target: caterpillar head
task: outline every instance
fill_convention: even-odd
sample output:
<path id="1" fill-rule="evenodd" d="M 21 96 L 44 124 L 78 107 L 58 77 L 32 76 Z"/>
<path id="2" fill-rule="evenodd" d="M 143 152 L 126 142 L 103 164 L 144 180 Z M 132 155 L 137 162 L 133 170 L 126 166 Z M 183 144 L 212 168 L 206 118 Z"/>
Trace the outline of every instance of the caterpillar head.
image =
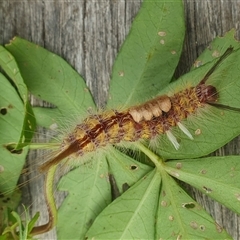
<path id="1" fill-rule="evenodd" d="M 217 101 L 219 96 L 217 90 L 214 86 L 210 85 L 206 85 L 201 83 L 196 87 L 196 93 L 198 98 L 201 103 L 213 103 Z"/>

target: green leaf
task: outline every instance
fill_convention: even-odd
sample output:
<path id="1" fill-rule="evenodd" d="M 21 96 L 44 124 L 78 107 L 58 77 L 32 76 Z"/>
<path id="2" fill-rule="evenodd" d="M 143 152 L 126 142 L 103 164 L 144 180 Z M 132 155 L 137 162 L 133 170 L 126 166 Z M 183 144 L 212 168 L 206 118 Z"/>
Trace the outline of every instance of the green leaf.
<path id="1" fill-rule="evenodd" d="M 19 240 L 29 240 L 33 239 L 29 234 L 29 233 L 34 225 L 38 219 L 39 217 L 39 213 L 36 213 L 32 219 L 30 220 L 28 211 L 29 210 L 24 207 L 25 213 L 25 217 L 26 221 L 23 227 L 21 220 L 21 216 L 17 213 L 13 211 L 11 214 L 13 215 L 13 216 L 17 221 L 17 226 L 11 227 L 12 228 L 12 232 L 16 232 L 16 229 L 17 231 L 19 236 Z M 17 237 L 15 233 L 15 240 L 16 238 Z M 17 228 L 18 225 L 18 229 L 15 228 Z"/>
<path id="2" fill-rule="evenodd" d="M 17 224 L 19 227 L 19 238 L 22 240 L 24 239 L 23 234 L 24 234 L 23 231 L 22 226 L 21 219 L 19 215 L 19 214 L 14 211 L 11 213 L 12 215 L 16 220 Z M 14 231 L 16 227 L 16 225 L 12 230 Z"/>
<path id="3" fill-rule="evenodd" d="M 0 162 L 0 192 L 6 195 L 11 193 L 15 188 L 20 174 L 25 161 L 26 156 L 28 151 L 27 147 L 19 151 L 14 151 L 12 152 L 6 148 L 6 145 L 10 143 L 15 143 L 17 138 L 19 140 L 22 133 L 22 129 L 25 116 L 25 108 L 20 98 L 14 88 L 4 76 L 0 74 L 0 130 L 1 134 L 0 143 L 0 151 L 1 155 Z"/>
<path id="4" fill-rule="evenodd" d="M 222 37 L 216 37 L 209 46 L 209 47 L 204 50 L 202 54 L 198 57 L 193 65 L 192 69 L 197 68 L 215 59 L 223 54 L 227 48 L 231 46 L 235 48 L 233 49 L 238 49 L 240 46 L 240 45 L 239 41 L 236 41 L 235 37 L 236 31 L 237 30 L 233 29 L 228 32 Z"/>
<path id="5" fill-rule="evenodd" d="M 180 57 L 183 43 L 185 30 L 182 1 L 178 0 L 173 2 L 160 0 L 158 1 L 145 0 L 142 4 L 141 8 L 132 25 L 132 28 L 119 53 L 113 69 L 112 78 L 110 83 L 109 98 L 107 108 L 115 108 L 120 106 L 122 108 L 141 103 L 153 97 L 168 84 L 171 80 Z"/>
<path id="6" fill-rule="evenodd" d="M 177 185 L 175 181 L 169 176 L 166 173 L 162 172 L 162 185 L 161 192 L 159 200 L 159 206 L 157 214 L 156 231 L 156 235 L 153 239 L 220 239 L 231 239 L 229 235 L 206 213 L 204 209 L 185 192 L 181 187 Z"/>
<path id="7" fill-rule="evenodd" d="M 14 218 L 12 214 L 12 210 L 17 208 L 21 199 L 21 196 L 20 191 L 15 191 L 11 194 L 5 195 L 2 193 L 0 195 L 0 205 L 1 209 L 0 214 L 0 234 L 4 232 L 8 232 L 7 233 L 5 236 L 9 235 L 12 236 L 11 229 L 14 229 L 18 224 L 16 223 L 16 219 Z M 9 231 L 10 229 L 10 233 Z"/>
<path id="8" fill-rule="evenodd" d="M 21 197 L 21 193 L 19 189 L 16 189 L 15 191 L 10 194 L 5 194 L 1 193 L 0 205 L 1 207 L 6 209 L 7 208 L 11 209 L 12 210 L 17 208 L 22 196 Z"/>
<path id="9" fill-rule="evenodd" d="M 20 194 L 16 188 L 17 182 L 24 164 L 28 150 L 28 147 L 22 148 L 30 142 L 35 130 L 35 119 L 30 105 L 28 99 L 28 91 L 24 83 L 18 67 L 14 58 L 6 49 L 0 46 L 0 64 L 2 68 L 11 79 L 15 86 L 13 87 L 8 80 L 0 73 L 0 130 L 1 134 L 0 145 L 0 152 L 1 156 L 0 163 L 0 192 L 1 198 L 0 205 L 6 215 L 6 211 L 15 209 L 18 205 L 20 200 Z M 2 220 L 9 231 L 15 226 L 8 227 L 8 219 Z M 11 149 L 9 143 L 13 145 Z"/>
<path id="10" fill-rule="evenodd" d="M 110 155 L 101 153 L 101 156 L 96 161 L 94 156 L 91 163 L 83 164 L 78 168 L 70 172 L 62 178 L 59 184 L 59 189 L 62 191 L 66 191 L 69 193 L 63 204 L 62 204 L 58 213 L 58 237 L 64 239 L 71 235 L 72 238 L 83 239 L 87 231 L 92 224 L 94 220 L 103 209 L 108 206 L 112 200 L 112 194 L 110 186 L 109 177 L 110 172 L 114 176 L 118 184 L 119 190 L 122 194 L 122 186 L 126 183 L 131 186 L 145 175 L 152 168 L 133 160 L 120 152 L 109 148 Z M 66 219 L 68 219 L 71 218 L 71 229 L 66 224 Z M 99 156 L 99 153 L 93 155 Z M 81 163 L 85 161 L 81 159 Z"/>
<path id="11" fill-rule="evenodd" d="M 96 219 L 86 235 L 86 238 L 91 239 L 155 239 L 154 235 L 155 231 L 155 214 L 158 207 L 158 198 L 160 187 L 161 182 L 161 178 L 159 174 L 154 170 L 144 177 L 118 198 L 113 202 L 106 208 L 101 213 Z"/>
<path id="12" fill-rule="evenodd" d="M 189 184 L 198 189 L 202 192 L 224 205 L 236 213 L 240 214 L 240 156 L 226 156 L 224 157 L 210 157 L 198 159 L 192 159 L 177 161 L 178 160 L 167 162 L 165 168 L 167 172 L 176 178 Z"/>
<path id="13" fill-rule="evenodd" d="M 93 101 L 88 89 L 83 80 L 76 71 L 60 57 L 48 51 L 41 47 L 20 38 L 16 37 L 6 47 L 13 55 L 17 62 L 29 91 L 37 97 L 54 104 L 59 110 L 61 114 L 61 121 L 58 118 L 57 126 L 61 125 L 61 122 L 65 121 L 69 120 L 69 116 L 86 116 L 86 109 L 95 109 Z"/>
<path id="14" fill-rule="evenodd" d="M 89 165 L 84 165 L 80 168 L 75 169 L 62 178 L 59 184 L 61 191 L 68 191 L 69 194 L 61 206 L 58 212 L 58 237 L 61 239 L 66 239 L 69 235 L 72 238 L 77 238 L 82 239 L 83 233 L 88 229 L 92 222 L 101 211 L 105 207 L 110 203 L 111 199 L 110 187 L 108 182 L 107 163 L 104 159 L 100 159 L 93 164 Z M 66 223 L 66 219 L 71 219 L 71 227 Z"/>
<path id="15" fill-rule="evenodd" d="M 27 234 L 30 234 L 31 230 L 32 230 L 36 223 L 39 218 L 40 214 L 38 211 L 33 217 L 32 219 L 28 221 L 26 230 L 25 231 L 25 235 L 27 231 Z M 27 219 L 30 219 L 28 214 L 26 212 L 27 216 Z M 27 209 L 24 210 L 27 211 Z"/>
<path id="16" fill-rule="evenodd" d="M 149 172 L 153 170 L 153 167 L 147 165 L 131 158 L 121 152 L 114 149 L 114 151 L 111 151 L 111 155 L 110 152 L 106 155 L 106 160 L 107 158 L 109 169 L 109 173 L 113 175 L 116 181 L 120 193 L 123 193 L 123 185 L 126 184 L 130 187 L 131 186 L 136 183 L 140 179 Z"/>
<path id="17" fill-rule="evenodd" d="M 16 148 L 17 150 L 22 148 L 22 143 L 28 143 L 31 141 L 36 125 L 35 120 L 32 109 L 28 100 L 28 91 L 26 85 L 25 85 L 23 80 L 16 62 L 12 55 L 7 51 L 4 47 L 0 46 L 0 64 L 2 68 L 12 80 L 14 83 L 19 93 L 24 105 L 24 119 L 23 123 L 19 122 L 18 124 L 22 124 L 22 131 L 20 136 L 14 140 L 17 144 Z M 15 140 L 18 139 L 18 141 Z"/>
<path id="18" fill-rule="evenodd" d="M 62 112 L 57 108 L 48 108 L 38 107 L 34 107 L 33 110 L 36 117 L 37 124 L 46 128 L 54 130 L 58 128 L 59 128 L 58 122 L 61 121 L 62 117 Z"/>

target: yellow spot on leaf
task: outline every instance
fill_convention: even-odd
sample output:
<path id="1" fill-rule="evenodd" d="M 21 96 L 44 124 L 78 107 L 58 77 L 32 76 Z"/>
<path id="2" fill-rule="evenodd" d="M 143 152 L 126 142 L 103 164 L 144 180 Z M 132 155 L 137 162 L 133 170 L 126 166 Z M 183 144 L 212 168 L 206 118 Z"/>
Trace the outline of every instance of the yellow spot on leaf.
<path id="1" fill-rule="evenodd" d="M 162 31 L 160 31 L 159 30 L 158 35 L 162 37 L 165 36 L 166 36 L 166 32 Z"/>

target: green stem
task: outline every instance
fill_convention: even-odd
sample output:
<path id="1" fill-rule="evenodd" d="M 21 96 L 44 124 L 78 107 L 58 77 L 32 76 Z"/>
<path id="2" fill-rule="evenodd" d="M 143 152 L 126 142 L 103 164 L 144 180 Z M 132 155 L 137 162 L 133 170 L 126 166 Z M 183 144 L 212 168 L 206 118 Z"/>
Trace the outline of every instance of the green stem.
<path id="1" fill-rule="evenodd" d="M 48 144 L 44 143 L 31 143 L 27 146 L 29 146 L 29 149 L 33 150 L 40 149 L 50 149 L 57 148 L 59 147 L 59 143 L 46 143 Z"/>
<path id="2" fill-rule="evenodd" d="M 55 226 L 57 221 L 57 212 L 54 195 L 53 189 L 54 179 L 55 174 L 57 167 L 57 165 L 53 165 L 49 170 L 47 173 L 46 177 L 45 190 L 45 195 L 48 208 L 49 212 L 51 212 L 51 213 L 53 220 L 53 226 Z"/>
<path id="3" fill-rule="evenodd" d="M 145 155 L 149 157 L 152 162 L 154 163 L 158 170 L 162 170 L 163 166 L 162 167 L 163 161 L 159 156 L 154 153 L 148 148 L 141 143 L 139 142 L 136 143 L 136 144 L 139 150 L 141 150 L 144 154 L 145 152 Z"/>
<path id="4" fill-rule="evenodd" d="M 11 144 L 7 144 L 6 147 L 9 151 L 21 150 L 23 148 L 28 146 L 29 148 L 29 149 L 33 150 L 40 149 L 51 149 L 59 147 L 59 143 L 30 143 L 26 144 L 26 143 L 21 144 L 13 143 L 9 143 Z M 17 149 L 15 148 L 18 147 Z"/>
<path id="5" fill-rule="evenodd" d="M 45 181 L 45 195 L 46 203 L 49 215 L 49 218 L 48 223 L 44 224 L 45 225 L 38 226 L 33 228 L 30 234 L 33 236 L 34 235 L 38 235 L 47 232 L 53 228 L 56 224 L 57 220 L 57 211 L 54 197 L 53 188 L 54 178 L 57 167 L 57 165 L 54 165 L 49 168 L 48 172 L 46 172 Z"/>

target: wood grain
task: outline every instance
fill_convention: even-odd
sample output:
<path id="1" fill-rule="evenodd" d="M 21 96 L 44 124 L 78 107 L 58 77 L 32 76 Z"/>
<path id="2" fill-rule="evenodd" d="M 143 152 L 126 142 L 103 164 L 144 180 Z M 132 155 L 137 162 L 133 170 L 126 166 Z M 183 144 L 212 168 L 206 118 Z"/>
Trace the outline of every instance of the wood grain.
<path id="1" fill-rule="evenodd" d="M 82 75 L 91 91 L 98 106 L 104 106 L 107 96 L 111 70 L 115 57 L 128 33 L 133 19 L 140 7 L 142 1 L 114 0 L 102 0 L 96 1 L 92 0 L 78 1 L 33 1 L 0 1 L 0 43 L 5 44 L 16 35 L 38 44 L 61 56 L 68 62 Z M 227 31 L 236 27 L 236 38 L 239 39 L 240 35 L 240 2 L 233 0 L 224 1 L 208 0 L 184 0 L 186 24 L 186 36 L 185 43 L 181 59 L 176 73 L 176 77 L 188 71 L 196 58 L 208 45 L 216 36 L 222 36 Z M 189 190 L 216 220 L 220 225 L 224 226 L 234 239 L 240 239 L 240 217 L 203 195 L 193 188 L 188 187 Z M 42 181 L 39 186 L 35 185 L 31 187 L 28 199 L 28 201 L 33 202 L 32 209 L 33 213 L 38 210 L 45 214 L 47 209 L 40 210 L 43 200 L 40 193 Z M 240 150 L 240 142 L 236 139 L 215 153 L 218 155 L 231 154 L 239 154 Z M 52 231 L 41 237 L 43 239 L 57 239 Z M 33 104 L 48 105 L 33 99 Z M 37 158 L 36 153 L 32 153 L 33 161 Z M 41 222 L 46 221 L 42 218 Z"/>

